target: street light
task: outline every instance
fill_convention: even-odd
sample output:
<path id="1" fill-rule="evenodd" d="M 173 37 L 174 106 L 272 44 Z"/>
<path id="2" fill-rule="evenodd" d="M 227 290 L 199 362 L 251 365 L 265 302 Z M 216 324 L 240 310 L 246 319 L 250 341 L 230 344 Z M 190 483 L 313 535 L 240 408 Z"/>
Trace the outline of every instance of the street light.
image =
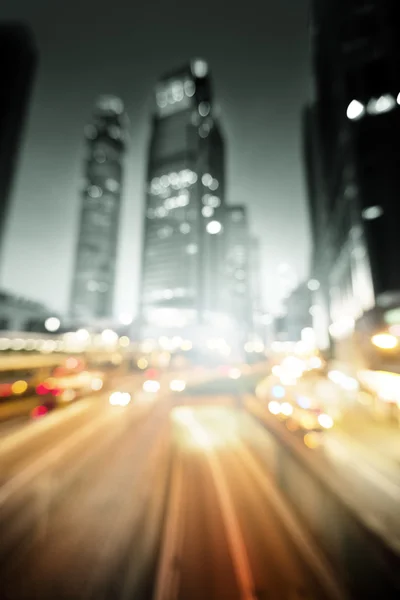
<path id="1" fill-rule="evenodd" d="M 56 317 L 51 317 L 45 320 L 45 327 L 47 331 L 52 332 L 52 333 L 58 331 L 61 325 L 61 324 L 60 320 Z"/>

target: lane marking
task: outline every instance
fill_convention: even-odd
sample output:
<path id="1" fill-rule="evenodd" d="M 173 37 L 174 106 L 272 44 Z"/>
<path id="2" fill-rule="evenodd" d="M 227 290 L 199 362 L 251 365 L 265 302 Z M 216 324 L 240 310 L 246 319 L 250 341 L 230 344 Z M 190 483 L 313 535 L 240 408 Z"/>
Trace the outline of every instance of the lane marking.
<path id="1" fill-rule="evenodd" d="M 8 436 L 2 441 L 0 443 L 0 453 L 2 454 L 11 451 L 17 446 L 26 442 L 42 433 L 48 429 L 61 422 L 66 422 L 78 414 L 82 413 L 90 408 L 93 404 L 88 400 L 82 400 L 73 405 L 55 412 L 38 421 L 29 423 L 21 430 Z"/>
<path id="2" fill-rule="evenodd" d="M 167 512 L 167 519 L 161 553 L 160 565 L 158 571 L 155 592 L 153 596 L 154 600 L 169 600 L 177 597 L 179 588 L 179 573 L 175 563 L 180 551 L 183 540 L 183 530 L 179 507 L 182 496 L 183 482 L 183 477 L 181 460 L 177 457 L 173 470 L 170 495 Z"/>
<path id="3" fill-rule="evenodd" d="M 58 460 L 68 453 L 69 450 L 82 441 L 89 437 L 106 423 L 110 423 L 110 414 L 106 413 L 101 415 L 97 420 L 91 421 L 85 426 L 75 431 L 62 442 L 48 451 L 44 456 L 39 456 L 34 462 L 10 479 L 5 482 L 0 489 L 0 507 L 14 494 L 47 469 L 55 465 Z"/>
<path id="4" fill-rule="evenodd" d="M 207 454 L 212 476 L 219 501 L 231 557 L 236 574 L 242 600 L 255 600 L 256 596 L 254 592 L 255 588 L 248 555 L 245 544 L 225 477 L 217 457 L 212 451 Z"/>
<path id="5" fill-rule="evenodd" d="M 394 500 L 400 502 L 400 486 L 395 483 L 386 475 L 375 466 L 367 462 L 365 458 L 361 456 L 360 452 L 355 447 L 354 451 L 357 455 L 356 460 L 347 444 L 342 442 L 338 439 L 329 437 L 324 441 L 324 446 L 333 460 L 338 459 L 342 462 L 344 462 L 353 469 L 363 474 L 366 479 L 376 487 L 383 491 Z"/>
<path id="6" fill-rule="evenodd" d="M 337 578 L 327 562 L 322 556 L 315 544 L 307 533 L 301 526 L 289 507 L 289 505 L 276 486 L 269 473 L 261 467 L 241 440 L 237 439 L 238 454 L 242 459 L 248 470 L 253 476 L 259 486 L 264 492 L 274 510 L 285 527 L 285 529 L 296 545 L 301 555 L 306 561 L 318 578 L 331 600 L 344 600 L 348 597 L 345 591 L 340 585 Z"/>

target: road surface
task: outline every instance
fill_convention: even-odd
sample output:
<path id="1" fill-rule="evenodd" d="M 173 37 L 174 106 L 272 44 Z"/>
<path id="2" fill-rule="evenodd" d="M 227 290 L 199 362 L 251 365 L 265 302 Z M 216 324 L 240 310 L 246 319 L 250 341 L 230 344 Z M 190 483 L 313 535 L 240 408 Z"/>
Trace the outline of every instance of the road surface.
<path id="1" fill-rule="evenodd" d="M 0 491 L 0 563 L 1 597 L 5 599 L 144 599 L 239 599 L 314 600 L 345 597 L 318 550 L 294 517 L 268 473 L 250 448 L 249 441 L 258 437 L 265 453 L 269 447 L 269 437 L 260 425 L 239 407 L 237 397 L 214 395 L 186 397 L 178 394 L 172 397 L 161 394 L 157 397 L 140 395 L 127 407 L 111 407 L 105 398 L 79 403 L 67 411 L 46 417 L 33 433 L 26 429 L 1 438 L 0 459 L 4 466 Z"/>

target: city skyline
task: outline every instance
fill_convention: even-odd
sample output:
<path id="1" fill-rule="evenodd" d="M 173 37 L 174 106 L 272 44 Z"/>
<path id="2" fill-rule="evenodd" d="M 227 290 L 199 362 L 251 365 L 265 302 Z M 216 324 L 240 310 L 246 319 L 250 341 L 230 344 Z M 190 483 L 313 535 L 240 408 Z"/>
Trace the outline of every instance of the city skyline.
<path id="1" fill-rule="evenodd" d="M 291 23 L 292 7 L 287 3 L 271 10 L 272 24 L 287 28 L 279 41 L 271 24 L 264 34 L 252 18 L 254 48 L 236 48 L 236 25 L 226 36 L 220 27 L 223 17 L 220 7 L 215 11 L 214 20 L 209 23 L 209 38 L 206 50 L 200 42 L 201 26 L 195 23 L 190 34 L 183 28 L 182 44 L 170 43 L 164 52 L 167 35 L 158 23 L 153 24 L 159 34 L 157 45 L 141 63 L 135 50 L 144 38 L 139 33 L 135 43 L 128 40 L 126 27 L 121 20 L 107 21 L 107 27 L 121 31 L 121 44 L 117 54 L 119 63 L 115 68 L 116 49 L 107 60 L 107 49 L 101 45 L 101 35 L 106 27 L 104 4 L 96 3 L 99 17 L 94 31 L 87 28 L 89 14 L 84 6 L 80 26 L 74 24 L 68 11 L 50 28 L 51 10 L 44 15 L 32 10 L 21 1 L 2 11 L 1 17 L 25 17 L 34 29 L 40 52 L 40 66 L 26 140 L 22 148 L 19 171 L 12 199 L 13 206 L 6 244 L 6 259 L 3 270 L 2 286 L 52 305 L 55 310 L 66 311 L 68 301 L 78 218 L 80 169 L 83 153 L 82 130 L 95 97 L 102 92 L 116 94 L 124 100 L 131 123 L 132 149 L 127 158 L 127 176 L 119 253 L 116 312 L 130 312 L 137 301 L 140 252 L 142 241 L 141 229 L 145 178 L 145 151 L 149 136 L 149 98 L 158 75 L 200 54 L 209 62 L 213 70 L 216 92 L 224 117 L 224 130 L 229 148 L 227 160 L 227 192 L 230 203 L 250 206 L 250 230 L 261 238 L 262 250 L 264 300 L 267 308 L 273 309 L 278 299 L 276 270 L 280 262 L 289 262 L 301 279 L 306 276 L 309 253 L 308 230 L 300 147 L 300 108 L 309 91 L 307 58 L 306 3 L 294 10 L 305 29 L 299 33 Z M 72 74 L 75 51 L 69 39 L 68 28 L 76 34 L 84 32 L 87 37 L 80 67 Z M 274 60 L 265 61 L 270 43 L 275 48 L 279 44 Z M 172 21 L 164 6 L 160 16 L 165 13 L 166 25 Z M 141 21 L 149 26 L 149 15 L 144 11 Z M 218 51 L 216 44 L 225 41 L 225 52 Z M 66 233 L 60 240 L 57 231 L 60 226 Z M 63 110 L 64 119 L 60 123 L 58 110 Z M 250 66 L 245 70 L 239 66 L 248 62 Z M 29 253 L 23 239 L 32 247 Z M 291 214 L 289 223 L 283 212 Z M 293 177 L 284 175 L 293 170 Z"/>

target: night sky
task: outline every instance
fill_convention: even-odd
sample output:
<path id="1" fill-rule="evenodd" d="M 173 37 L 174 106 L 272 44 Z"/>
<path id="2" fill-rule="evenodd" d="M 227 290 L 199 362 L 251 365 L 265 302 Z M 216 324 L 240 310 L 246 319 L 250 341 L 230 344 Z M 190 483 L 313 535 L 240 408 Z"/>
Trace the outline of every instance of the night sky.
<path id="1" fill-rule="evenodd" d="M 208 60 L 213 75 L 215 99 L 220 107 L 222 125 L 226 138 L 228 203 L 243 203 L 249 206 L 252 230 L 262 240 L 263 284 L 265 307 L 274 310 L 279 299 L 277 268 L 281 262 L 288 262 L 302 279 L 307 274 L 310 245 L 301 152 L 300 110 L 310 95 L 310 82 L 307 31 L 307 0 L 202 0 L 192 3 L 182 0 L 139 3 L 128 0 L 2 0 L 0 18 L 24 19 L 31 25 L 36 36 L 40 57 L 27 129 L 14 189 L 1 286 L 43 302 L 57 310 L 67 310 L 80 206 L 79 188 L 83 175 L 83 127 L 90 118 L 94 101 L 100 93 L 114 93 L 123 99 L 131 122 L 131 147 L 126 163 L 126 182 L 120 238 L 116 312 L 131 312 L 136 305 L 143 213 L 145 162 L 149 132 L 152 86 L 159 75 L 183 64 L 194 56 Z"/>

